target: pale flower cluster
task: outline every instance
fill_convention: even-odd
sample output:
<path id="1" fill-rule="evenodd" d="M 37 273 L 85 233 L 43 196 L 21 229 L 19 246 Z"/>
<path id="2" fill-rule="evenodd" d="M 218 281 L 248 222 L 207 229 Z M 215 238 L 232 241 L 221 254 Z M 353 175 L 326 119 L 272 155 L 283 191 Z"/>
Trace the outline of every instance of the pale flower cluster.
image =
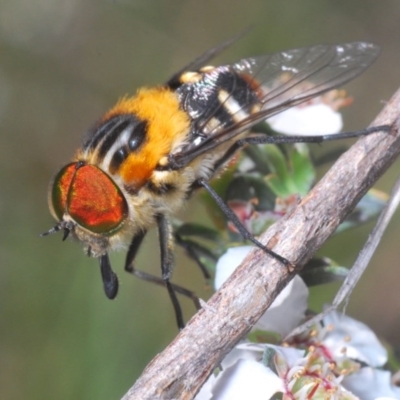
<path id="1" fill-rule="evenodd" d="M 400 388 L 391 383 L 391 373 L 382 369 L 387 360 L 387 352 L 373 332 L 364 324 L 338 312 L 332 312 L 310 330 L 280 345 L 264 343 L 252 343 L 245 340 L 235 347 L 222 362 L 222 371 L 211 376 L 197 396 L 196 400 L 265 400 L 279 398 L 286 400 L 307 400 L 311 399 L 322 400 L 379 400 L 400 399 Z M 292 282 L 278 297 L 261 319 L 256 328 L 276 332 L 284 337 L 303 320 L 308 300 L 308 291 L 301 278 L 296 277 Z M 251 250 L 250 246 L 231 248 L 218 261 L 216 273 L 216 289 L 223 283 Z"/>

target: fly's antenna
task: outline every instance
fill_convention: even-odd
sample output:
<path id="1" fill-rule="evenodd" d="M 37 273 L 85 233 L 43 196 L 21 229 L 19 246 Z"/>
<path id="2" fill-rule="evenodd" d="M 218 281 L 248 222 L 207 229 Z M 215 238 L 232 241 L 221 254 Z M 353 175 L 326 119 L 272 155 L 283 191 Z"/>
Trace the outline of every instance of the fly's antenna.
<path id="1" fill-rule="evenodd" d="M 47 231 L 43 233 L 40 234 L 41 237 L 44 237 L 58 232 L 63 228 L 61 224 L 63 223 L 60 223 L 51 228 Z"/>
<path id="2" fill-rule="evenodd" d="M 40 234 L 41 237 L 43 237 L 59 232 L 60 230 L 64 230 L 64 234 L 62 240 L 65 241 L 69 235 L 73 227 L 73 223 L 69 221 L 61 221 L 53 227 L 49 229 L 49 230 L 45 232 Z"/>

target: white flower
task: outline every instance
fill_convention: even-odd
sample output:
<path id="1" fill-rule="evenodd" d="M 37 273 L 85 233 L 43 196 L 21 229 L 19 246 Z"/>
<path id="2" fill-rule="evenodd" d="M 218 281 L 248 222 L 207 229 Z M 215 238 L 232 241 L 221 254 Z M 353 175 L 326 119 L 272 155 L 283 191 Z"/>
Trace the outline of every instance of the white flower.
<path id="1" fill-rule="evenodd" d="M 235 346 L 230 352 L 226 355 L 221 364 L 223 369 L 224 370 L 233 365 L 239 360 L 260 361 L 262 357 L 261 353 L 265 350 L 256 349 L 252 347 L 246 347 L 249 343 L 246 341 L 244 341 Z"/>
<path id="2" fill-rule="evenodd" d="M 343 386 L 358 396 L 363 400 L 394 399 L 400 399 L 400 389 L 391 383 L 391 376 L 390 372 L 376 369 L 369 367 L 363 367 L 356 373 L 346 376 L 343 381 Z"/>
<path id="3" fill-rule="evenodd" d="M 308 288 L 299 276 L 295 276 L 293 280 L 286 286 L 253 328 L 268 331 L 273 331 L 278 333 L 283 337 L 290 333 L 303 320 L 308 304 Z M 242 246 L 240 247 L 230 248 L 225 254 L 220 257 L 216 266 L 215 287 L 217 291 L 242 262 L 247 255 L 254 247 L 252 246 Z"/>
<path id="4" fill-rule="evenodd" d="M 382 346 L 367 326 L 349 317 L 343 317 L 338 313 L 334 312 L 324 319 L 326 325 L 322 327 L 318 325 L 312 330 L 293 339 L 292 346 L 303 346 L 303 349 L 260 343 L 241 342 L 222 362 L 223 369 L 216 378 L 212 376 L 206 384 L 206 388 L 199 393 L 195 400 L 232 400 L 248 398 L 269 400 L 275 393 L 283 393 L 285 398 L 297 400 L 315 399 L 348 400 L 376 400 L 383 396 L 382 400 L 400 399 L 400 389 L 391 384 L 391 373 L 363 365 L 349 357 L 349 355 L 377 364 L 385 360 L 387 355 L 382 353 Z"/>
<path id="5" fill-rule="evenodd" d="M 241 400 L 245 399 L 260 400 L 269 400 L 275 393 L 283 391 L 283 387 L 282 380 L 269 368 L 256 361 L 244 360 L 238 360 L 235 364 L 229 367 L 223 372 L 219 376 L 215 385 L 212 391 L 213 395 L 211 400 Z"/>
<path id="6" fill-rule="evenodd" d="M 195 398 L 195 400 L 210 400 L 212 395 L 212 389 L 214 385 L 217 378 L 214 374 L 212 374 L 201 388 L 199 392 L 197 394 Z"/>
<path id="7" fill-rule="evenodd" d="M 216 268 L 214 284 L 215 289 L 218 290 L 222 285 L 230 276 L 234 271 L 242 262 L 250 251 L 255 247 L 253 246 L 241 246 L 228 249 L 219 259 L 216 265 Z"/>
<path id="8" fill-rule="evenodd" d="M 247 398 L 269 400 L 274 393 L 283 393 L 288 398 L 299 400 L 313 399 L 350 400 L 359 400 L 341 384 L 342 376 L 335 376 L 331 363 L 311 352 L 307 354 L 302 350 L 266 344 L 242 343 L 236 349 L 249 353 L 254 352 L 253 360 L 238 359 L 235 363 L 220 373 L 212 390 L 214 400 L 241 399 Z"/>
<path id="9" fill-rule="evenodd" d="M 245 342 L 237 345 L 236 348 L 244 351 L 258 353 L 258 358 L 261 359 L 264 352 L 268 349 L 273 349 L 276 353 L 280 354 L 285 361 L 285 364 L 292 367 L 298 364 L 300 359 L 303 359 L 305 355 L 305 350 L 299 349 L 292 347 L 286 347 L 269 344 L 263 343 L 257 343 Z"/>
<path id="10" fill-rule="evenodd" d="M 291 135 L 307 136 L 318 135 L 332 134 L 340 132 L 343 126 L 342 117 L 340 113 L 334 110 L 328 105 L 322 103 L 293 107 L 267 119 L 267 123 L 276 131 L 284 134 Z"/>
<path id="11" fill-rule="evenodd" d="M 400 399 L 400 389 L 392 383 L 390 372 L 377 369 L 387 363 L 387 352 L 371 329 L 364 324 L 338 312 L 332 312 L 323 318 L 322 324 L 317 324 L 310 330 L 290 339 L 286 347 L 263 343 L 242 342 L 221 362 L 223 369 L 217 377 L 213 376 L 208 380 L 206 389 L 200 392 L 196 400 L 232 400 L 249 398 L 268 400 L 276 393 L 283 393 L 283 398 L 298 400 L 314 399 L 347 400 L 387 400 Z M 308 291 L 301 279 L 297 276 L 281 293 L 257 324 L 260 329 L 277 332 L 285 335 L 290 331 L 303 319 L 307 305 Z M 217 262 L 215 287 L 218 289 L 254 247 L 244 246 L 230 249 Z"/>
<path id="12" fill-rule="evenodd" d="M 398 397 L 379 397 L 374 400 L 397 400 L 400 398 Z"/>
<path id="13" fill-rule="evenodd" d="M 343 314 L 338 312 L 331 312 L 323 319 L 324 325 L 333 328 L 327 330 L 322 342 L 327 347 L 334 358 L 339 359 L 344 357 L 353 359 L 357 361 L 361 361 L 373 367 L 379 367 L 386 363 L 387 359 L 387 352 L 374 333 L 367 325 Z"/>
<path id="14" fill-rule="evenodd" d="M 257 322 L 254 327 L 254 328 L 266 331 L 273 331 L 279 333 L 282 337 L 286 336 L 303 321 L 308 305 L 308 297 L 309 291 L 303 280 L 298 276 L 297 274 L 280 293 L 276 298 L 269 308 Z"/>

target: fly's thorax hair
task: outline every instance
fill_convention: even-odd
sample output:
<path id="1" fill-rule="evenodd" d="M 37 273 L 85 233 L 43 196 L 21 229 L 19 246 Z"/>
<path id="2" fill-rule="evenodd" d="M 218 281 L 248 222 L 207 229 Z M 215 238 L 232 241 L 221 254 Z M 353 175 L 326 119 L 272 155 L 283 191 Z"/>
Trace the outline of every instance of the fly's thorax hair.
<path id="1" fill-rule="evenodd" d="M 200 179 L 205 179 L 209 180 L 216 174 L 215 165 L 219 160 L 225 153 L 227 146 L 224 145 L 217 149 L 219 150 L 214 150 L 213 152 L 207 153 L 197 158 L 191 162 L 191 167 L 195 173 L 195 180 Z"/>
<path id="2" fill-rule="evenodd" d="M 211 151 L 205 153 L 195 159 L 190 163 L 190 167 L 194 174 L 194 178 L 193 181 L 200 179 L 205 179 L 209 180 L 213 178 L 217 175 L 221 173 L 229 162 L 232 157 L 228 157 L 226 161 L 220 165 L 220 162 L 224 157 L 233 144 L 239 139 L 246 137 L 249 133 L 248 131 L 244 131 L 244 132 L 225 142 L 216 147 Z M 219 166 L 217 169 L 217 164 Z"/>
<path id="3" fill-rule="evenodd" d="M 139 90 L 135 96 L 123 98 L 110 110 L 104 116 L 101 120 L 88 135 L 83 147 L 81 155 L 90 162 L 97 165 L 112 176 L 119 175 L 126 184 L 135 185 L 138 189 L 149 179 L 159 160 L 168 155 L 187 141 L 190 127 L 190 121 L 188 116 L 180 107 L 178 96 L 168 88 L 160 87 L 159 88 Z"/>
<path id="4" fill-rule="evenodd" d="M 147 225 L 142 227 L 147 229 L 155 223 L 155 217 L 159 214 L 170 216 L 181 210 L 184 205 L 191 190 L 192 185 L 195 180 L 195 171 L 189 166 L 179 171 L 170 170 L 159 171 L 155 170 L 150 178 L 142 188 L 136 193 L 129 194 L 128 203 L 130 207 L 130 216 L 131 224 L 136 225 L 139 223 Z"/>

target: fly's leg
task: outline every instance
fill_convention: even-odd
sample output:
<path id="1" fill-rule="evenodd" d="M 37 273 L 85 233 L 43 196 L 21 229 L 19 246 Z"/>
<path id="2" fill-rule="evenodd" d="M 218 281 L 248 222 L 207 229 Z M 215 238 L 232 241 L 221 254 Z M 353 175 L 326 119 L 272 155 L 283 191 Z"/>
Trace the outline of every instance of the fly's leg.
<path id="1" fill-rule="evenodd" d="M 183 319 L 179 304 L 175 293 L 178 293 L 191 299 L 198 311 L 201 307 L 199 300 L 195 294 L 191 291 L 178 285 L 169 282 L 168 278 L 168 285 L 164 278 L 164 268 L 167 264 L 163 263 L 163 257 L 165 254 L 162 243 L 166 241 L 162 237 L 164 230 L 160 228 L 160 216 L 158 222 L 160 239 L 160 243 L 162 259 L 162 264 L 163 278 L 152 275 L 139 270 L 135 269 L 134 264 L 134 260 L 141 244 L 147 232 L 144 231 L 135 236 L 132 241 L 127 254 L 125 264 L 125 270 L 140 279 L 162 286 L 167 286 L 168 292 L 173 303 L 174 308 L 179 329 L 183 329 Z M 166 267 L 172 269 L 172 263 Z M 173 294 L 174 301 L 171 296 L 171 291 Z M 173 259 L 170 255 L 169 260 Z M 171 275 L 171 271 L 169 271 L 169 276 Z M 175 307 L 177 303 L 178 308 Z M 167 242 L 168 244 L 168 237 Z"/>
<path id="2" fill-rule="evenodd" d="M 176 317 L 177 324 L 179 329 L 183 329 L 184 325 L 183 317 L 181 307 L 179 303 L 178 299 L 170 281 L 172 273 L 173 265 L 173 236 L 172 227 L 167 219 L 164 215 L 160 215 L 157 217 L 157 221 L 159 236 L 160 247 L 161 253 L 161 262 L 162 278 L 168 291 L 171 301 L 173 305 Z"/>
<path id="3" fill-rule="evenodd" d="M 212 278 L 205 264 L 200 260 L 199 252 L 204 253 L 210 258 L 216 261 L 215 257 L 209 250 L 202 246 L 190 240 L 185 239 L 180 235 L 176 231 L 174 234 L 176 244 L 184 249 L 188 257 L 192 259 L 197 265 L 200 269 L 206 281 Z"/>
<path id="4" fill-rule="evenodd" d="M 246 239 L 250 241 L 258 247 L 277 260 L 287 267 L 291 269 L 293 268 L 293 264 L 285 258 L 274 252 L 265 246 L 256 239 L 254 237 L 243 225 L 238 218 L 234 212 L 227 206 L 223 200 L 206 181 L 205 179 L 200 179 L 196 181 L 197 185 L 204 187 L 215 201 L 220 209 L 225 215 L 235 226 L 241 235 Z"/>
<path id="5" fill-rule="evenodd" d="M 247 144 L 269 144 L 292 143 L 320 143 L 326 141 L 362 136 L 381 131 L 389 132 L 390 126 L 387 125 L 368 128 L 362 131 L 346 132 L 337 134 L 318 136 L 274 136 L 260 135 L 252 136 L 240 139 L 235 142 L 218 161 L 213 168 L 217 170 L 225 164 L 233 155 L 237 151 Z M 293 267 L 291 262 L 264 246 L 251 235 L 243 225 L 231 209 L 227 206 L 223 200 L 204 179 L 199 179 L 194 183 L 193 187 L 203 186 L 206 189 L 226 216 L 235 226 L 243 237 L 250 241 L 286 266 Z"/>
<path id="6" fill-rule="evenodd" d="M 371 127 L 364 130 L 350 132 L 346 132 L 335 134 L 331 134 L 319 136 L 281 136 L 259 135 L 252 136 L 240 139 L 233 144 L 215 165 L 215 170 L 217 170 L 225 164 L 233 155 L 237 151 L 248 144 L 258 145 L 259 144 L 279 144 L 302 143 L 320 143 L 327 141 L 365 136 L 379 131 L 389 132 L 390 128 L 390 125 L 383 125 L 381 126 Z"/>
<path id="7" fill-rule="evenodd" d="M 341 139 L 358 137 L 368 135 L 377 132 L 390 132 L 390 125 L 383 125 L 368 128 L 358 131 L 340 133 L 316 136 L 280 136 L 260 135 L 252 136 L 237 140 L 228 150 L 215 166 L 216 169 L 223 165 L 234 153 L 246 144 L 270 144 L 293 143 L 320 143 L 326 141 L 331 141 Z M 161 170 L 179 170 L 183 168 L 196 158 L 205 153 L 210 152 L 223 143 L 225 141 L 211 140 L 206 140 L 201 144 L 192 148 L 189 151 L 181 153 L 173 154 L 168 157 L 168 165 L 158 168 Z"/>

